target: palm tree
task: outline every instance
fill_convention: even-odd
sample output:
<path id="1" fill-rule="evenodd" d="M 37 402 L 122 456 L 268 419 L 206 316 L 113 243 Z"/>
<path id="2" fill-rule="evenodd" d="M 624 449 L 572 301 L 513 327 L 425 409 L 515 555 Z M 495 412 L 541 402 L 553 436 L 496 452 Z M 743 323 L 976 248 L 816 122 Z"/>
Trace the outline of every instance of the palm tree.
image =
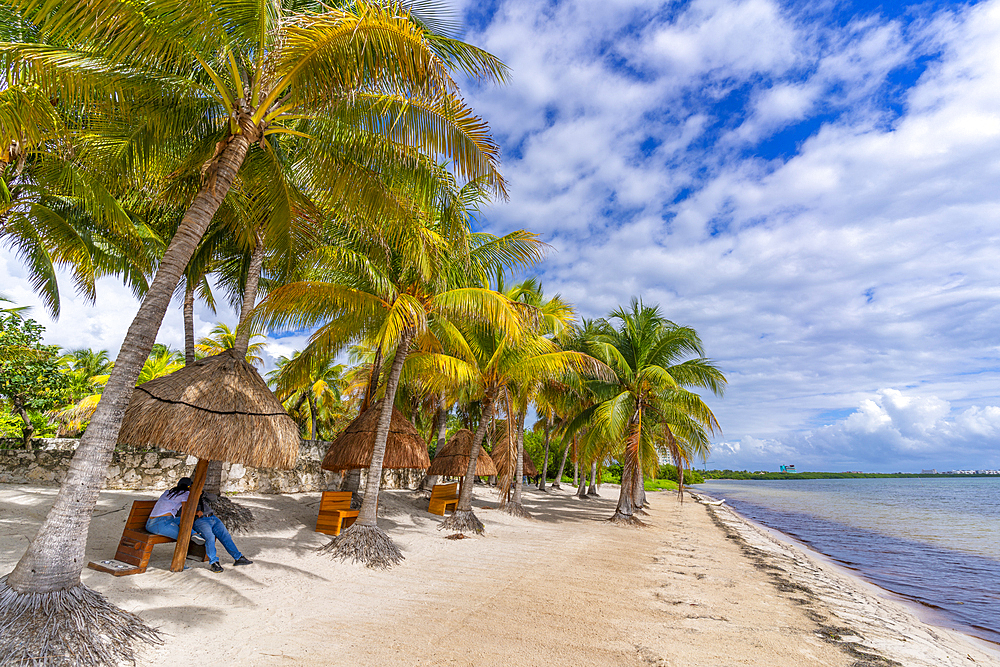
<path id="1" fill-rule="evenodd" d="M 421 154 L 441 155 L 462 178 L 480 179 L 502 195 L 505 187 L 496 169 L 497 151 L 484 125 L 458 97 L 449 70 L 457 67 L 480 79 L 503 79 L 504 67 L 491 55 L 434 31 L 427 22 L 395 5 L 359 3 L 335 10 L 318 3 L 290 6 L 242 1 L 200 3 L 197 11 L 178 11 L 176 2 L 153 0 L 138 5 L 108 0 L 84 3 L 25 0 L 18 8 L 45 45 L 26 43 L 5 50 L 12 85 L 38 85 L 45 97 L 80 110 L 86 103 L 90 125 L 81 131 L 81 162 L 95 161 L 119 191 L 146 192 L 160 185 L 146 170 L 155 164 L 166 182 L 175 173 L 200 176 L 196 192 L 184 202 L 185 212 L 126 336 L 103 397 L 77 449 L 54 506 L 22 558 L 0 587 L 3 627 L 24 626 L 21 646 L 36 660 L 43 654 L 94 655 L 93 664 L 111 664 L 131 659 L 131 640 L 153 638 L 153 632 L 136 617 L 119 610 L 80 584 L 87 530 L 128 402 L 171 297 L 191 257 L 251 151 L 271 151 L 274 138 L 281 134 L 297 139 L 296 165 L 309 171 L 313 197 L 329 209 L 363 211 L 400 224 L 409 217 L 385 188 L 385 175 L 405 170 L 421 172 Z M 111 147 L 96 144 L 84 151 L 83 138 L 103 120 L 129 119 L 136 131 Z M 51 619 L 71 613 L 73 620 L 42 625 L 17 623 L 44 598 Z"/>
<path id="2" fill-rule="evenodd" d="M 239 329 L 234 330 L 224 323 L 220 322 L 213 327 L 208 336 L 201 338 L 195 346 L 195 351 L 203 357 L 217 355 L 228 349 L 235 348 Z M 246 355 L 246 361 L 260 368 L 264 365 L 263 358 L 259 354 L 267 346 L 267 342 L 259 341 L 249 343 Z M 250 340 L 257 338 L 262 338 L 266 340 L 266 335 L 259 333 L 250 333 Z"/>
<path id="3" fill-rule="evenodd" d="M 595 437 L 614 449 L 623 465 L 620 496 L 616 511 L 609 521 L 617 523 L 643 525 L 633 514 L 642 509 L 644 472 L 657 464 L 656 443 L 658 432 L 663 426 L 691 433 L 716 430 L 718 425 L 714 415 L 697 394 L 687 391 L 685 387 L 705 388 L 720 396 L 727 380 L 710 360 L 704 358 L 702 343 L 693 329 L 676 325 L 662 317 L 658 308 L 643 305 L 639 300 L 633 298 L 629 311 L 619 307 L 609 315 L 619 326 L 604 322 L 590 347 L 592 354 L 606 363 L 615 372 L 615 381 L 607 383 L 593 382 L 591 386 L 599 401 L 589 414 Z"/>
<path id="4" fill-rule="evenodd" d="M 161 344 L 155 344 L 141 371 L 137 379 L 137 386 L 149 381 L 172 373 L 184 366 L 184 356 L 180 351 L 171 349 Z"/>
<path id="5" fill-rule="evenodd" d="M 332 358 L 314 359 L 309 365 L 306 375 L 291 372 L 290 362 L 301 354 L 297 350 L 291 358 L 279 357 L 276 369 L 268 373 L 268 382 L 290 413 L 296 413 L 304 408 L 308 408 L 308 439 L 320 440 L 319 424 L 322 412 L 327 412 L 329 417 L 341 417 L 346 413 L 334 415 L 328 414 L 339 406 L 343 406 L 341 391 L 345 381 L 344 376 L 345 366 L 341 364 L 334 364 Z"/>
<path id="6" fill-rule="evenodd" d="M 78 400 L 93 393 L 94 379 L 109 374 L 114 365 L 107 350 L 101 350 L 97 351 L 89 348 L 79 348 L 63 355 L 60 360 L 71 379 L 71 387 L 74 399 Z"/>

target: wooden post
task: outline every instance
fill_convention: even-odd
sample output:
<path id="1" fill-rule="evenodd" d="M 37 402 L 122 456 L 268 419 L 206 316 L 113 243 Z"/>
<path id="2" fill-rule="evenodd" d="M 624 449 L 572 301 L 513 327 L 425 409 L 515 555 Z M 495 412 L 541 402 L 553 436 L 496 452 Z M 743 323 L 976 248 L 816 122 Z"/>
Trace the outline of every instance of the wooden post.
<path id="1" fill-rule="evenodd" d="M 183 571 L 190 541 L 191 532 L 196 515 L 197 505 L 206 479 L 209 460 L 199 458 L 195 471 L 189 496 L 182 509 L 178 536 L 170 569 L 174 572 Z"/>

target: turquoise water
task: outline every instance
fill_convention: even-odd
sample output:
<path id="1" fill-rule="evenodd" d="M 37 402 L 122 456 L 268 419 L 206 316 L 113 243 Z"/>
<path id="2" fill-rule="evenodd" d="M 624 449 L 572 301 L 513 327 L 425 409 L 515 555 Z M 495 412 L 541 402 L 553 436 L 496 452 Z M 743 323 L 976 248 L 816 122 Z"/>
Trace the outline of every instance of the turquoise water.
<path id="1" fill-rule="evenodd" d="M 1000 478 L 864 479 L 745 481 L 713 480 L 697 487 L 715 497 L 725 498 L 734 509 L 749 518 L 796 538 L 879 586 L 937 611 L 949 624 L 989 641 L 1000 643 Z"/>

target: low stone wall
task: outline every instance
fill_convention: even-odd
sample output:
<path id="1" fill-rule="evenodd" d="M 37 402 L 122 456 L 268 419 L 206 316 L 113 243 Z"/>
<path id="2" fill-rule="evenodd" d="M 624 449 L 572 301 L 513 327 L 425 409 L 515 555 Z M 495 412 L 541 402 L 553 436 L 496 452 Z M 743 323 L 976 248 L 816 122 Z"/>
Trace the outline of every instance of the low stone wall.
<path id="1" fill-rule="evenodd" d="M 253 468 L 237 464 L 223 464 L 222 491 L 229 493 L 253 492 L 260 493 L 293 493 L 326 490 L 334 482 L 338 483 L 341 475 L 320 469 L 320 465 L 330 443 L 322 441 L 301 441 L 299 455 L 295 468 L 288 470 Z M 192 475 L 197 458 L 163 449 L 147 449 L 119 446 L 114 453 L 109 468 L 105 489 L 163 490 L 174 486 L 179 478 Z M 0 483 L 59 485 L 67 472 L 70 460 L 79 441 L 75 439 L 55 439 L 39 438 L 32 441 L 33 449 L 0 449 Z M 424 477 L 423 471 L 383 471 L 382 488 L 417 488 Z M 362 473 L 362 491 L 368 474 Z M 6 441 L 1 445 L 14 444 Z"/>

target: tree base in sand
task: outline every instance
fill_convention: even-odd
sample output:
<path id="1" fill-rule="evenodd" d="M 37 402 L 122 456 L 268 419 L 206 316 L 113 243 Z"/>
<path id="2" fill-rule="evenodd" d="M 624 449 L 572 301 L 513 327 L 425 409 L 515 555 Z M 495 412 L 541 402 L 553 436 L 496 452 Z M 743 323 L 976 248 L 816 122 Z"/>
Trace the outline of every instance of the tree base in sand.
<path id="1" fill-rule="evenodd" d="M 385 569 L 397 565 L 404 560 L 402 553 L 385 532 L 376 526 L 355 523 L 336 536 L 330 543 L 319 549 L 320 553 L 332 555 L 343 560 L 350 559 L 354 562 L 360 562 L 370 568 Z"/>
<path id="2" fill-rule="evenodd" d="M 217 517 L 220 519 L 230 533 L 246 533 L 250 531 L 253 526 L 254 521 L 254 517 L 251 510 L 239 504 L 234 502 L 228 497 L 221 495 L 215 501 L 211 501 L 210 504 Z"/>
<path id="3" fill-rule="evenodd" d="M 507 502 L 499 507 L 499 511 L 503 512 L 516 517 L 531 519 L 533 518 L 524 508 L 522 504 L 517 502 Z"/>
<path id="4" fill-rule="evenodd" d="M 115 667 L 123 663 L 135 664 L 133 645 L 137 640 L 157 645 L 162 643 L 159 633 L 136 615 L 115 607 L 100 594 L 81 585 L 69 589 L 45 593 L 19 593 L 8 586 L 4 575 L 0 580 L 0 663 L 16 665 L 53 665 L 79 667 Z"/>
<path id="5" fill-rule="evenodd" d="M 633 515 L 634 516 L 627 516 L 618 512 L 616 512 L 611 518 L 607 519 L 607 522 L 617 525 L 640 527 L 647 527 L 648 525 Z"/>
<path id="6" fill-rule="evenodd" d="M 484 524 L 477 518 L 472 510 L 456 510 L 440 524 L 439 529 L 445 529 L 463 533 L 470 532 L 478 534 L 482 534 L 485 528 Z"/>
<path id="7" fill-rule="evenodd" d="M 590 497 L 601 497 L 599 493 L 596 491 L 588 491 L 587 496 Z"/>

